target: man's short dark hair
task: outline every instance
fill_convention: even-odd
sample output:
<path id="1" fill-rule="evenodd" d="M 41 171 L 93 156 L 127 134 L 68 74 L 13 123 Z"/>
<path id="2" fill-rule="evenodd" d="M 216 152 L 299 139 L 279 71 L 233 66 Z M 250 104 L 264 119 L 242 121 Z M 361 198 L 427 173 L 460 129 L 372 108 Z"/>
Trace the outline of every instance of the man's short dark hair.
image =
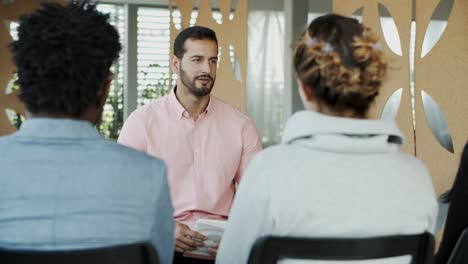
<path id="1" fill-rule="evenodd" d="M 206 27 L 198 26 L 193 26 L 185 29 L 178 34 L 174 42 L 173 53 L 177 58 L 181 59 L 185 52 L 184 44 L 187 39 L 205 40 L 205 39 L 213 41 L 218 45 L 216 34 L 212 29 Z"/>
<path id="2" fill-rule="evenodd" d="M 96 10 L 96 5 L 88 1 L 74 0 L 64 5 L 56 3 L 44 3 L 33 13 L 23 16 L 19 19 L 18 40 L 13 42 L 10 46 L 17 69 L 20 89 L 20 99 L 31 113 L 64 114 L 76 117 L 81 116 L 88 107 L 97 102 L 97 94 L 99 89 L 110 74 L 109 67 L 117 60 L 121 47 L 117 30 L 109 22 L 109 15 L 103 14 Z"/>

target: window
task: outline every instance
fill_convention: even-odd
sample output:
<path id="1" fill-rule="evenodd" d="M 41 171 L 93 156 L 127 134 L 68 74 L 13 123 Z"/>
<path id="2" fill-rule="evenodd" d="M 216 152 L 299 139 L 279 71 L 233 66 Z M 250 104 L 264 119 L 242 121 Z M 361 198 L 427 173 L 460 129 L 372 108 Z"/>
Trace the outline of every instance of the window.
<path id="1" fill-rule="evenodd" d="M 170 87 L 169 82 L 169 58 L 170 37 L 169 16 L 169 10 L 165 8 L 139 7 L 137 13 L 137 56 L 138 74 L 137 79 L 138 85 L 137 89 L 138 91 L 137 104 L 140 106 L 146 104 L 155 99 L 165 95 Z"/>
<path id="2" fill-rule="evenodd" d="M 126 9 L 125 4 L 116 4 L 108 2 L 98 5 L 98 10 L 110 15 L 110 23 L 117 28 L 123 48 L 118 61 L 111 67 L 111 71 L 116 75 L 111 85 L 108 99 L 104 107 L 102 119 L 97 126 L 98 130 L 107 138 L 116 139 L 120 132 L 123 122 L 125 100 L 136 100 L 136 106 L 147 104 L 153 100 L 167 94 L 169 88 L 175 85 L 176 75 L 170 76 L 170 24 L 168 7 L 149 6 L 126 4 L 136 9 L 136 14 L 125 15 Z M 130 55 L 136 57 L 136 77 L 136 87 L 129 86 L 129 89 L 136 89 L 136 98 L 124 98 L 125 76 L 133 73 L 125 72 L 125 46 L 128 42 L 136 49 L 129 51 Z M 127 23 L 136 23 L 137 33 L 135 39 L 125 39 L 125 29 Z M 19 127 L 24 118 L 10 110 L 9 116 L 13 123 Z M 232 64 L 237 76 L 240 76 L 239 67 L 235 60 L 234 51 L 231 46 L 230 52 Z M 181 21 L 180 12 L 175 8 L 173 15 L 175 24 L 180 28 Z M 11 33 L 15 39 L 17 23 L 10 23 Z M 212 13 L 218 24 L 221 20 L 221 14 L 218 10 Z M 191 15 L 191 26 L 195 23 L 198 13 L 195 9 Z M 17 89 L 12 80 L 11 89 Z"/>
<path id="3" fill-rule="evenodd" d="M 175 85 L 176 75 L 174 74 L 170 77 L 170 36 L 170 17 L 169 9 L 165 7 L 139 7 L 137 14 L 137 26 L 138 30 L 137 37 L 137 56 L 138 74 L 137 78 L 138 86 L 137 106 L 144 105 L 159 97 L 166 95 L 169 88 Z M 177 28 L 180 30 L 181 16 L 176 8 L 173 13 L 173 18 Z M 190 25 L 194 24 L 198 14 L 197 10 L 194 10 L 191 15 Z M 222 14 L 218 11 L 213 11 L 214 18 L 220 23 Z M 233 65 L 236 65 L 233 54 L 233 50 L 231 47 L 231 61 Z M 236 73 L 240 76 L 240 68 L 236 67 Z"/>
<path id="4" fill-rule="evenodd" d="M 101 121 L 97 126 L 98 130 L 105 136 L 108 138 L 115 139 L 118 137 L 123 121 L 123 95 L 124 73 L 123 69 L 124 61 L 124 53 L 122 48 L 118 61 L 111 67 L 111 71 L 115 74 L 115 77 L 111 84 L 109 95 L 105 105 Z M 98 6 L 98 10 L 104 13 L 108 13 L 110 17 L 110 23 L 116 27 L 119 33 L 122 46 L 125 46 L 124 35 L 125 24 L 124 17 L 124 8 L 122 5 L 100 4 Z"/>
<path id="5" fill-rule="evenodd" d="M 123 70 L 124 60 L 123 51 L 120 55 L 119 60 L 111 67 L 111 71 L 115 74 L 115 78 L 111 84 L 111 86 L 108 99 L 104 108 L 102 119 L 97 126 L 99 131 L 105 136 L 113 139 L 117 138 L 122 126 L 123 118 L 123 84 L 124 74 Z M 124 46 L 123 35 L 124 37 L 124 10 L 122 5 L 99 4 L 98 8 L 101 12 L 110 14 L 110 23 L 116 27 L 121 37 L 121 42 Z M 24 117 L 13 111 L 9 110 L 7 111 L 11 122 L 18 128 L 19 128 L 24 120 Z M 13 39 L 17 40 L 17 31 L 18 23 L 10 22 L 9 25 L 9 29 Z M 14 91 L 18 89 L 16 82 L 16 74 L 14 78 L 10 83 L 9 87 L 6 91 Z"/>

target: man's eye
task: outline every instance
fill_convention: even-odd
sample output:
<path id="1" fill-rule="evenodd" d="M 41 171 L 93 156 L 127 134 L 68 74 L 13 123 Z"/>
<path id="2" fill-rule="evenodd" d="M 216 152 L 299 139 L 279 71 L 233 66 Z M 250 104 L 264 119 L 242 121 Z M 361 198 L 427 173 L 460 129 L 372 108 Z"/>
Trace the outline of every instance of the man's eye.
<path id="1" fill-rule="evenodd" d="M 198 62 L 202 61 L 198 58 L 196 59 L 191 60 L 194 62 Z"/>

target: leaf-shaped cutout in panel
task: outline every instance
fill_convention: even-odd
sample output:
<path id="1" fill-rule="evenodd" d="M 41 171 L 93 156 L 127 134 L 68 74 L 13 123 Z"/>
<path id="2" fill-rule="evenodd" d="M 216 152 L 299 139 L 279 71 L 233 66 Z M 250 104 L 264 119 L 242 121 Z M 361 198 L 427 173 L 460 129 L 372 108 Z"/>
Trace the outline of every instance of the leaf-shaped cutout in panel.
<path id="1" fill-rule="evenodd" d="M 221 61 L 224 59 L 223 56 L 224 58 L 223 54 L 224 56 L 223 51 L 223 46 L 219 46 L 218 49 L 218 57 L 217 66 L 218 70 L 219 70 L 221 63 Z"/>
<path id="2" fill-rule="evenodd" d="M 358 9 L 354 12 L 353 13 L 351 16 L 351 17 L 356 19 L 360 22 L 362 22 L 363 14 L 364 7 L 362 7 Z"/>
<path id="3" fill-rule="evenodd" d="M 17 40 L 18 38 L 18 34 L 17 29 L 19 25 L 19 23 L 13 21 L 7 20 L 3 20 L 4 24 L 5 27 L 8 32 L 10 32 L 10 33 L 12 40 Z"/>
<path id="4" fill-rule="evenodd" d="M 179 31 L 182 30 L 182 16 L 180 11 L 175 4 L 172 5 L 172 10 L 171 14 L 172 22 L 177 30 Z"/>
<path id="5" fill-rule="evenodd" d="M 233 20 L 235 13 L 235 9 L 236 11 L 238 1 L 236 0 L 231 0 L 231 6 L 229 18 L 231 20 Z"/>
<path id="6" fill-rule="evenodd" d="M 14 92 L 12 91 L 16 88 L 15 86 L 17 79 L 17 74 L 15 74 L 13 78 L 8 82 L 6 89 L 6 94 L 8 94 L 12 92 Z"/>
<path id="7" fill-rule="evenodd" d="M 219 24 L 221 24 L 233 19 L 235 7 L 236 7 L 237 1 L 221 0 L 217 0 L 217 6 L 213 6 L 213 0 L 212 1 L 213 15 L 213 19 Z M 215 9 L 218 8 L 217 10 Z"/>
<path id="8" fill-rule="evenodd" d="M 446 118 L 441 109 L 437 103 L 429 94 L 422 90 L 421 93 L 426 119 L 431 129 L 434 136 L 443 147 L 449 152 L 454 153 L 453 143 L 451 134 L 448 125 Z"/>
<path id="9" fill-rule="evenodd" d="M 402 94 L 403 90 L 404 89 L 400 88 L 394 92 L 388 99 L 383 109 L 381 116 L 381 118 L 388 119 L 396 119 L 397 114 L 401 103 Z"/>
<path id="10" fill-rule="evenodd" d="M 421 58 L 425 57 L 434 47 L 440 39 L 445 31 L 447 25 L 447 21 L 453 8 L 453 4 L 454 0 L 441 0 L 436 8 L 433 13 L 430 21 L 426 31 L 424 37 L 421 54 Z"/>
<path id="11" fill-rule="evenodd" d="M 196 23 L 198 15 L 198 10 L 193 10 L 191 13 L 190 22 L 190 26 L 194 26 Z"/>
<path id="12" fill-rule="evenodd" d="M 11 124 L 15 126 L 16 129 L 19 129 L 21 125 L 25 120 L 25 117 L 19 113 L 16 112 L 10 109 L 5 109 L 9 120 L 10 120 Z"/>
<path id="13" fill-rule="evenodd" d="M 214 11 L 213 9 L 212 14 L 213 18 L 216 22 L 218 24 L 222 24 L 222 13 L 218 11 Z"/>
<path id="14" fill-rule="evenodd" d="M 236 80 L 241 81 L 241 75 L 240 66 L 234 47 L 235 46 L 229 45 L 229 52 L 232 69 L 236 78 Z"/>
<path id="15" fill-rule="evenodd" d="M 383 4 L 379 3 L 378 8 L 380 17 L 380 21 L 383 34 L 388 47 L 392 50 L 392 52 L 399 56 L 402 56 L 402 48 L 400 36 L 394 19 L 388 10 Z"/>

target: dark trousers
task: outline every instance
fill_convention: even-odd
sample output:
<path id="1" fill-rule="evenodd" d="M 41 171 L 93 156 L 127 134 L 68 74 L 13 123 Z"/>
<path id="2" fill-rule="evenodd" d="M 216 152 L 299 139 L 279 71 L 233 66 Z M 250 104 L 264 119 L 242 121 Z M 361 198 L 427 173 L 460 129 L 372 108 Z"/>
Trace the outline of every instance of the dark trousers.
<path id="1" fill-rule="evenodd" d="M 194 258 L 185 257 L 184 258 L 183 253 L 181 253 L 176 252 L 175 251 L 173 264 L 214 264 L 215 262 L 214 260 L 210 260 Z"/>

